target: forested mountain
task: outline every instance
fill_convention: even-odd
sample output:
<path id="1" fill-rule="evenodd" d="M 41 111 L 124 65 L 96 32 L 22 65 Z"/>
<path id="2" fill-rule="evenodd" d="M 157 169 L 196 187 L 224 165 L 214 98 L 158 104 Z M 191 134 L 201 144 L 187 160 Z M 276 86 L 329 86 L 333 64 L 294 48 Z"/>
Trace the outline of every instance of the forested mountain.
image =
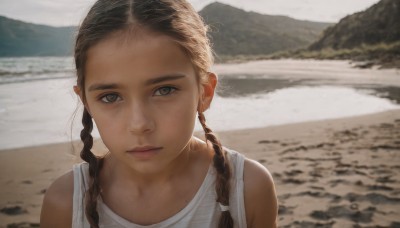
<path id="1" fill-rule="evenodd" d="M 317 39 L 323 30 L 332 24 L 297 20 L 284 16 L 275 16 L 265 15 L 253 12 L 249 12 L 227 5 L 216 2 L 205 7 L 200 12 L 207 24 L 209 24 L 211 29 L 211 35 L 216 53 L 220 55 L 256 55 L 269 54 L 273 52 L 303 47 L 308 46 Z"/>
<path id="2" fill-rule="evenodd" d="M 389 44 L 400 40 L 400 0 L 382 0 L 364 11 L 350 15 L 340 20 L 340 22 L 333 26 L 328 28 L 323 32 L 323 36 L 309 47 L 310 50 L 320 50 L 325 48 L 340 49 L 350 49 L 364 45 L 373 45 L 382 43 Z"/>
<path id="3" fill-rule="evenodd" d="M 0 17 L 0 56 L 58 56 L 71 55 L 73 48 L 73 38 L 76 27 L 55 27 L 33 24 L 11 19 L 1 16 Z"/>

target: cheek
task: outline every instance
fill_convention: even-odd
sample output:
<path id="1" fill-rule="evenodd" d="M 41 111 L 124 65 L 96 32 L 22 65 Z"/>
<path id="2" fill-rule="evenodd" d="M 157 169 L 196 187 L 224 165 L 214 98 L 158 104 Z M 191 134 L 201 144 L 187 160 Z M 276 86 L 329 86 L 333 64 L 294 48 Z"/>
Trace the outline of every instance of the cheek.
<path id="1" fill-rule="evenodd" d="M 103 120 L 100 118 L 96 118 L 94 119 L 98 130 L 102 139 L 104 140 L 108 138 L 113 135 L 115 125 L 114 124 L 110 124 L 109 121 L 105 120 Z"/>
<path id="2" fill-rule="evenodd" d="M 106 146 L 109 147 L 110 142 L 118 142 L 119 137 L 121 134 L 121 129 L 120 124 L 121 126 L 121 121 L 118 119 L 116 115 L 111 115 L 110 113 L 103 111 L 96 111 L 96 113 L 93 117 L 94 121 L 95 122 L 101 138 Z"/>
<path id="3" fill-rule="evenodd" d="M 197 102 L 193 96 L 186 96 L 181 102 L 174 104 L 174 106 L 169 109 L 165 109 L 169 111 L 164 111 L 162 121 L 158 123 L 164 123 L 165 129 L 170 133 L 177 131 L 179 131 L 182 133 L 192 133 L 194 128 L 195 118 L 196 120 L 197 106 Z"/>
<path id="4" fill-rule="evenodd" d="M 93 118 L 100 133 L 104 131 L 107 125 L 110 131 L 111 129 L 115 123 L 115 118 L 109 118 L 107 112 L 103 112 L 100 110 L 94 110 Z"/>

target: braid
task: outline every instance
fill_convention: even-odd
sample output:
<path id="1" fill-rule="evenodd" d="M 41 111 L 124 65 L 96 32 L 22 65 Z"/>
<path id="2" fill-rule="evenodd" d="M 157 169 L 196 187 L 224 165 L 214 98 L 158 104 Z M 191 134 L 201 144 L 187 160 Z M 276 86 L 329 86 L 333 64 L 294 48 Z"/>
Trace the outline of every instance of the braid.
<path id="1" fill-rule="evenodd" d="M 81 158 L 89 164 L 89 174 L 91 178 L 89 188 L 86 193 L 86 199 L 85 203 L 86 211 L 85 209 L 86 216 L 92 228 L 99 228 L 99 216 L 97 210 L 97 200 L 100 193 L 99 177 L 99 173 L 103 163 L 103 159 L 96 156 L 90 151 L 93 145 L 93 138 L 91 134 L 93 127 L 92 117 L 89 113 L 85 107 L 84 109 L 82 123 L 84 127 L 80 135 L 82 141 L 84 145 L 82 150 L 80 154 Z"/>
<path id="2" fill-rule="evenodd" d="M 198 117 L 201 124 L 205 132 L 206 141 L 210 141 L 212 143 L 215 153 L 213 159 L 213 165 L 217 171 L 216 184 L 215 188 L 217 195 L 216 201 L 224 206 L 229 206 L 230 184 L 231 175 L 231 171 L 229 162 L 226 158 L 226 151 L 224 151 L 220 142 L 216 136 L 212 131 L 206 124 L 205 117 L 203 113 L 199 112 Z M 226 211 L 222 211 L 222 213 L 219 221 L 218 228 L 233 228 L 233 220 L 229 210 Z"/>

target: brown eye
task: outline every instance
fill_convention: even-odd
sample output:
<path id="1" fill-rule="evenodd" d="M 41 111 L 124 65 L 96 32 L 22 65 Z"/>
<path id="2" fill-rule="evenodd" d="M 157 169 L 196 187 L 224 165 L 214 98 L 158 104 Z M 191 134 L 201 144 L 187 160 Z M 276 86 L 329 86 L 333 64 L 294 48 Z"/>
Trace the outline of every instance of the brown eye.
<path id="1" fill-rule="evenodd" d="M 164 87 L 162 87 L 156 90 L 154 94 L 156 96 L 165 96 L 171 94 L 174 90 L 175 92 L 176 88 L 168 86 Z"/>
<path id="2" fill-rule="evenodd" d="M 118 100 L 119 96 L 116 94 L 106 94 L 108 95 L 103 95 L 105 96 L 101 97 L 101 101 L 103 101 L 105 103 L 112 103 Z"/>

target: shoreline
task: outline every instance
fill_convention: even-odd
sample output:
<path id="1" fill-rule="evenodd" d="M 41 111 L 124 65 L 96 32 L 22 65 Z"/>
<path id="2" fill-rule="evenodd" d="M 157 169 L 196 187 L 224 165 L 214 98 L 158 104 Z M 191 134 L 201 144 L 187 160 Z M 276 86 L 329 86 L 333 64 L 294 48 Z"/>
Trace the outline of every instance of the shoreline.
<path id="1" fill-rule="evenodd" d="M 353 226 L 354 224 L 388 226 L 395 224 L 400 214 L 400 110 L 393 110 L 379 113 L 353 117 L 306 122 L 250 129 L 216 132 L 224 146 L 236 150 L 266 166 L 274 177 L 280 206 L 279 227 L 324 224 L 328 227 Z M 72 168 L 72 165 L 80 161 L 78 154 L 81 144 L 77 142 L 68 142 L 13 149 L 0 150 L 0 166 L 2 170 L 0 177 L 1 188 L 0 193 L 0 227 L 5 227 L 9 224 L 32 223 L 31 227 L 38 224 L 42 199 L 46 189 L 52 181 Z M 93 151 L 100 154 L 104 149 L 97 139 Z M 203 139 L 201 131 L 194 134 Z"/>
<path id="2" fill-rule="evenodd" d="M 388 110 L 373 113 L 342 117 L 333 118 L 318 120 L 308 120 L 300 122 L 288 123 L 272 125 L 253 128 L 237 129 L 231 130 L 213 131 L 218 135 L 222 134 L 222 135 L 231 133 L 232 132 L 243 132 L 245 133 L 251 131 L 263 130 L 271 128 L 290 128 L 298 125 L 318 123 L 321 122 L 327 122 L 334 121 L 334 122 L 342 120 L 353 119 L 355 120 L 368 118 L 371 116 L 380 115 L 384 113 L 395 112 L 399 111 L 400 114 L 400 108 L 396 109 Z M 4 152 L 10 151 L 33 150 L 40 149 L 44 147 L 68 147 L 72 150 L 77 150 L 80 148 L 81 140 L 73 140 L 71 141 L 67 141 L 50 143 L 46 143 L 34 145 L 30 145 L 21 147 L 9 148 L 0 148 L 0 154 Z M 99 145 L 98 140 L 99 142 L 100 138 L 94 137 L 94 146 L 95 150 L 99 150 L 103 149 L 103 145 Z M 202 131 L 194 131 L 194 135 L 200 138 L 204 139 L 202 136 Z M 212 126 L 210 126 L 212 130 Z"/>

